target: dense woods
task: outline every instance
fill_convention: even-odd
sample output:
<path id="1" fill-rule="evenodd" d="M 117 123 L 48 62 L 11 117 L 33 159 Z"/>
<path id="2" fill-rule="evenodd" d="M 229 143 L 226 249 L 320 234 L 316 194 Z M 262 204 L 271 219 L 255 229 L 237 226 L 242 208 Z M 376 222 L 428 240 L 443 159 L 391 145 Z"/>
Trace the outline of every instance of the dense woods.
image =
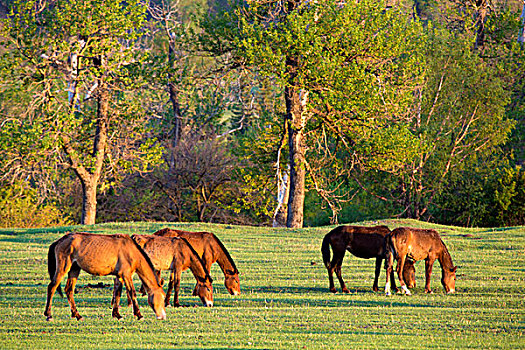
<path id="1" fill-rule="evenodd" d="M 521 1 L 485 0 L 311 1 L 299 0 L 275 1 L 133 0 L 129 1 L 57 0 L 38 1 L 2 0 L 0 7 L 0 227 L 27 227 L 112 221 L 189 221 L 297 227 L 395 217 L 403 217 L 464 226 L 525 225 L 525 49 L 524 45 L 525 5 Z"/>

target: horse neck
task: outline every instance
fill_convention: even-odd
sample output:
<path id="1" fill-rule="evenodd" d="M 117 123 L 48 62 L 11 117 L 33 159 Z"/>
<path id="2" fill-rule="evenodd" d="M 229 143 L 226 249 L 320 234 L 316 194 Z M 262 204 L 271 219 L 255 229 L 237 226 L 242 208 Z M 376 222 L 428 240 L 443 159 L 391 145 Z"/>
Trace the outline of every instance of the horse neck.
<path id="1" fill-rule="evenodd" d="M 226 250 L 225 248 L 215 236 L 213 237 L 215 241 L 219 251 L 218 253 L 217 262 L 224 274 L 230 274 L 230 275 L 239 273 L 229 254 Z"/>
<path id="2" fill-rule="evenodd" d="M 444 271 L 449 271 L 454 267 L 452 259 L 450 254 L 443 241 L 441 241 L 442 249 L 441 253 L 438 257 L 438 261 L 439 261 L 441 266 Z"/>
<path id="3" fill-rule="evenodd" d="M 142 255 L 142 259 L 139 260 L 138 266 L 136 270 L 137 274 L 141 280 L 148 290 L 153 290 L 161 287 L 153 269 L 149 262 Z"/>
<path id="4" fill-rule="evenodd" d="M 208 274 L 202 261 L 198 256 L 196 253 L 192 252 L 191 254 L 190 261 L 190 269 L 197 280 L 200 278 L 201 279 L 206 279 L 208 275 Z"/>

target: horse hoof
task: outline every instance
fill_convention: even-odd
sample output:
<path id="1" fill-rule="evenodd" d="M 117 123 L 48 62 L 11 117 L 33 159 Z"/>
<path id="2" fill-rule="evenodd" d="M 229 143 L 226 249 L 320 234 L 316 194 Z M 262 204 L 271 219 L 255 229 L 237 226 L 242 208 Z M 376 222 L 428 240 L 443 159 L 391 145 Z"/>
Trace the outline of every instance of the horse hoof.
<path id="1" fill-rule="evenodd" d="M 53 321 L 53 317 L 52 316 L 48 316 L 47 318 L 46 316 L 46 321 Z"/>
<path id="2" fill-rule="evenodd" d="M 433 294 L 433 291 L 431 290 L 425 290 L 425 293 L 429 294 Z"/>
<path id="3" fill-rule="evenodd" d="M 348 294 L 351 292 L 347 289 L 343 289 L 343 293 Z"/>
<path id="4" fill-rule="evenodd" d="M 403 294 L 407 295 L 411 295 L 411 293 L 407 287 L 405 286 L 407 285 L 403 285 L 402 287 L 401 285 L 401 290 Z"/>
<path id="5" fill-rule="evenodd" d="M 337 290 L 334 288 L 331 288 L 329 289 L 331 293 L 332 291 L 333 294 L 337 294 Z"/>
<path id="6" fill-rule="evenodd" d="M 77 317 L 77 321 L 83 321 L 84 320 L 82 316 L 78 316 L 80 317 Z"/>

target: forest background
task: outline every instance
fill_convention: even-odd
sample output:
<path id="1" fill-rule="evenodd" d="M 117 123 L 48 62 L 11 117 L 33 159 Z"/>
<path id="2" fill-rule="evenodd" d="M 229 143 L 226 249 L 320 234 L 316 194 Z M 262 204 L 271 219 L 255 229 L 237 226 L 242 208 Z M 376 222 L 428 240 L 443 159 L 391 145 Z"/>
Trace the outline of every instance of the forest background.
<path id="1" fill-rule="evenodd" d="M 29 227 L 117 221 L 187 221 L 296 227 L 400 217 L 464 226 L 525 225 L 525 66 L 524 36 L 525 4 L 517 0 L 403 0 L 386 2 L 360 1 L 249 1 L 163 0 L 147 1 L 45 0 L 35 1 L 1 0 L 0 83 L 0 227 Z"/>

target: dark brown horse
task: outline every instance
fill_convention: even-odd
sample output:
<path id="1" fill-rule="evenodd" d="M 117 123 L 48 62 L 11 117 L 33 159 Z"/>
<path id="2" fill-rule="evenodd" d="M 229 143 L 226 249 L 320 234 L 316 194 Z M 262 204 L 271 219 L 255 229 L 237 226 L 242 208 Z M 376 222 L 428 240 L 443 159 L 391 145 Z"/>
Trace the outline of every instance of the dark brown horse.
<path id="1" fill-rule="evenodd" d="M 321 250 L 324 263 L 328 271 L 330 292 L 336 293 L 333 278 L 333 273 L 335 272 L 344 293 L 349 293 L 341 274 L 341 268 L 344 256 L 347 250 L 355 256 L 361 258 L 376 258 L 375 275 L 373 290 L 378 292 L 378 280 L 380 272 L 382 260 L 386 258 L 386 244 L 385 237 L 391 232 L 387 226 L 364 227 L 358 226 L 340 226 L 327 233 L 323 240 Z M 407 261 L 404 274 L 411 287 L 415 287 L 415 269 L 413 264 Z M 332 247 L 333 257 L 330 262 L 330 246 Z"/>
<path id="2" fill-rule="evenodd" d="M 385 289 L 386 294 L 390 296 L 390 284 L 391 272 L 393 272 L 393 264 L 394 258 L 397 262 L 397 270 L 401 291 L 410 296 L 410 291 L 406 288 L 404 278 L 401 273 L 408 260 L 418 261 L 425 260 L 425 274 L 426 278 L 425 293 L 432 293 L 430 286 L 430 282 L 432 267 L 436 259 L 439 261 L 442 269 L 442 276 L 441 281 L 446 293 L 455 293 L 456 269 L 458 268 L 453 265 L 452 259 L 445 245 L 439 235 L 437 231 L 429 229 L 421 229 L 401 227 L 393 230 L 387 241 L 388 252 L 387 265 L 387 279 Z"/>
<path id="3" fill-rule="evenodd" d="M 234 262 L 229 253 L 222 243 L 213 233 L 207 232 L 190 232 L 165 228 L 154 233 L 154 235 L 169 237 L 178 237 L 185 238 L 203 259 L 206 268 L 209 272 L 212 264 L 217 262 L 225 277 L 224 283 L 226 288 L 231 295 L 239 295 L 241 292 L 240 288 L 239 273 Z"/>
<path id="4" fill-rule="evenodd" d="M 81 270 L 96 276 L 115 275 L 118 281 L 124 280 L 128 294 L 132 300 L 134 314 L 139 319 L 143 318 L 140 312 L 132 279 L 132 275 L 135 271 L 146 287 L 148 294 L 148 302 L 154 311 L 157 319 L 166 319 L 166 314 L 164 304 L 164 293 L 156 277 L 151 261 L 141 248 L 127 235 L 102 235 L 86 233 L 69 233 L 52 243 L 48 252 L 48 270 L 51 280 L 47 289 L 47 301 L 44 314 L 48 320 L 52 320 L 51 311 L 52 298 L 64 276 L 68 274 L 65 290 L 70 306 L 72 314 L 79 321 L 83 317 L 78 313 L 73 296 L 77 279 Z M 114 318 L 121 319 L 118 309 L 118 304 L 114 304 L 112 314 Z M 113 297 L 115 300 L 115 290 Z"/>
<path id="5" fill-rule="evenodd" d="M 202 260 L 186 239 L 177 237 L 165 237 L 153 235 L 132 235 L 132 237 L 144 250 L 149 255 L 158 276 L 162 270 L 170 270 L 170 279 L 164 305 L 168 306 L 170 297 L 172 290 L 174 291 L 174 306 L 180 306 L 179 299 L 180 282 L 182 272 L 189 268 L 193 274 L 197 282 L 193 295 L 198 296 L 205 306 L 213 307 L 213 293 L 212 280 Z"/>

